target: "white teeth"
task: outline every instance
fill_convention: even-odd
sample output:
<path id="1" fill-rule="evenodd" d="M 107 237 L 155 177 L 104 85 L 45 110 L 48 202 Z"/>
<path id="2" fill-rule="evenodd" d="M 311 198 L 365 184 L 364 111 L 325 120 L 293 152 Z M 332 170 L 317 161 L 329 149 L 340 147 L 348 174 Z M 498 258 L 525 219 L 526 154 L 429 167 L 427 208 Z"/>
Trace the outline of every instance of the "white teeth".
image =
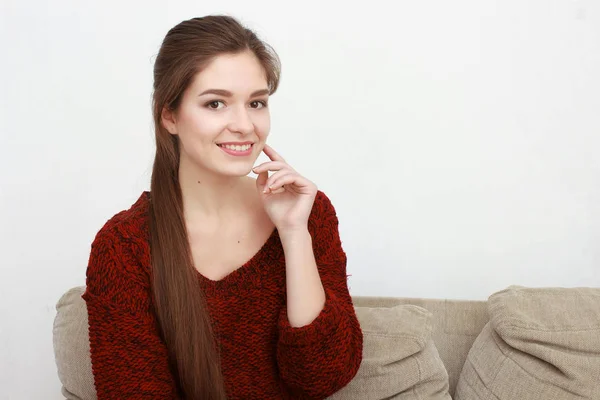
<path id="1" fill-rule="evenodd" d="M 248 151 L 246 150 L 250 149 L 251 145 L 247 144 L 248 145 L 241 145 L 243 146 L 237 145 L 221 145 L 221 147 L 224 147 L 228 149 L 240 152 L 244 151 Z"/>

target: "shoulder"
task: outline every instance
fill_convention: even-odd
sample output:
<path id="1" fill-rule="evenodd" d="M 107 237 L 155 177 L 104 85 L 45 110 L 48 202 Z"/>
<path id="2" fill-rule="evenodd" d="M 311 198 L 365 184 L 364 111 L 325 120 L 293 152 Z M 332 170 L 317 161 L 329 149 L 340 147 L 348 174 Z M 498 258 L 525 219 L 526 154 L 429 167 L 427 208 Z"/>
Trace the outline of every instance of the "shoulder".
<path id="1" fill-rule="evenodd" d="M 96 235 L 94 241 L 106 240 L 131 241 L 138 239 L 145 239 L 148 232 L 148 217 L 150 197 L 148 192 L 143 192 L 133 205 L 128 208 L 117 213 L 108 220 L 101 228 Z"/>
<path id="2" fill-rule="evenodd" d="M 329 197 L 322 191 L 318 190 L 313 204 L 313 208 L 311 213 L 317 217 L 336 216 L 336 211 Z"/>
<path id="3" fill-rule="evenodd" d="M 111 299 L 111 301 L 122 301 L 133 293 L 135 287 L 150 288 L 149 272 L 150 258 L 149 245 L 147 240 L 148 234 L 147 225 L 149 200 L 148 193 L 144 192 L 136 202 L 127 209 L 119 212 L 109 219 L 97 233 L 91 245 L 91 249 L 86 272 L 86 291 L 83 298 L 89 301 L 95 298 Z"/>
<path id="4" fill-rule="evenodd" d="M 341 240 L 339 232 L 339 223 L 335 208 L 327 195 L 323 191 L 318 191 L 316 196 L 308 223 L 309 232 L 313 240 L 313 248 L 316 261 L 322 273 L 327 270 L 326 266 L 338 266 L 345 265 L 346 256 L 341 244 Z"/>
<path id="5" fill-rule="evenodd" d="M 316 233 L 316 231 L 324 227 L 328 227 L 337 228 L 338 223 L 338 219 L 336 211 L 329 197 L 322 191 L 318 190 L 315 198 L 309 219 L 309 229 L 312 233 Z"/>
<path id="6" fill-rule="evenodd" d="M 148 192 L 143 192 L 136 202 L 128 208 L 117 213 L 109 219 L 105 223 L 97 233 L 91 245 L 91 252 L 90 256 L 92 259 L 108 261 L 116 259 L 121 260 L 130 259 L 131 263 L 125 263 L 129 265 L 139 265 L 139 261 L 149 260 L 149 225 L 148 221 L 150 196 Z"/>

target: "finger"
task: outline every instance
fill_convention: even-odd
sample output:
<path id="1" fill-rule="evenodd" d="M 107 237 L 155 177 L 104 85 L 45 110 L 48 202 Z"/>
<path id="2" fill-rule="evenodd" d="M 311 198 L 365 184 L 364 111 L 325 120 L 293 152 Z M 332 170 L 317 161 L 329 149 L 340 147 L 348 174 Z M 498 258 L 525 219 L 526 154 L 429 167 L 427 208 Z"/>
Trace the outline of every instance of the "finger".
<path id="1" fill-rule="evenodd" d="M 263 149 L 264 152 L 271 160 L 285 162 L 285 161 L 282 156 L 281 156 L 270 146 L 266 144 L 265 145 Z"/>
<path id="2" fill-rule="evenodd" d="M 275 173 L 269 177 L 266 183 L 266 187 L 273 188 L 275 182 L 284 177 L 288 175 L 297 175 L 297 173 L 293 171 L 286 170 L 282 170 Z"/>
<path id="3" fill-rule="evenodd" d="M 269 186 L 270 191 L 274 193 L 280 189 L 284 188 L 285 185 L 290 185 L 294 184 L 300 187 L 306 186 L 307 182 L 304 178 L 297 174 L 289 174 L 279 178 Z"/>
<path id="4" fill-rule="evenodd" d="M 264 171 L 276 171 L 281 170 L 285 168 L 287 168 L 292 169 L 289 165 L 284 162 L 278 161 L 269 161 L 271 162 L 266 162 L 259 165 L 253 168 L 252 171 L 258 174 Z"/>
<path id="5" fill-rule="evenodd" d="M 285 176 L 291 174 L 298 174 L 293 171 L 285 170 L 281 170 L 279 171 L 278 171 L 270 177 L 269 176 L 267 180 L 263 186 L 261 186 L 263 193 L 267 193 L 272 192 L 272 182 L 275 180 L 279 179 L 283 176 Z M 263 173 L 267 174 L 267 171 Z"/>
<path id="6" fill-rule="evenodd" d="M 268 173 L 266 170 L 258 175 L 256 182 L 257 187 L 260 191 L 264 191 L 266 182 L 267 182 L 268 178 Z"/>
<path id="7" fill-rule="evenodd" d="M 282 193 L 286 191 L 285 187 L 280 187 L 282 188 L 279 188 L 270 192 L 272 194 L 277 194 Z"/>

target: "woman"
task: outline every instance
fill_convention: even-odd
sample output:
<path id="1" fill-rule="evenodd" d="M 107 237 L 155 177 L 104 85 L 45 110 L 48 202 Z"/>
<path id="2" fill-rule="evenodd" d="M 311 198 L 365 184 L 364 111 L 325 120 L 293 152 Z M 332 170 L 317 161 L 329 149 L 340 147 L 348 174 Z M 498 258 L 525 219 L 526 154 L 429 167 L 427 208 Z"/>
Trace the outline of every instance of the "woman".
<path id="1" fill-rule="evenodd" d="M 347 287 L 346 258 L 340 242 L 336 213 L 328 198 L 310 181 L 297 173 L 266 142 L 270 126 L 268 99 L 278 89 L 279 62 L 275 52 L 230 16 L 210 16 L 184 21 L 167 32 L 155 62 L 153 104 L 156 145 L 150 192 L 144 192 L 134 205 L 111 218 L 98 233 L 92 245 L 87 272 L 87 289 L 83 296 L 88 308 L 91 357 L 98 399 L 294 399 L 325 398 L 346 385 L 355 376 L 362 357 L 362 335 Z M 262 150 L 272 160 L 252 168 Z M 251 170 L 258 174 L 257 180 L 247 176 Z"/>

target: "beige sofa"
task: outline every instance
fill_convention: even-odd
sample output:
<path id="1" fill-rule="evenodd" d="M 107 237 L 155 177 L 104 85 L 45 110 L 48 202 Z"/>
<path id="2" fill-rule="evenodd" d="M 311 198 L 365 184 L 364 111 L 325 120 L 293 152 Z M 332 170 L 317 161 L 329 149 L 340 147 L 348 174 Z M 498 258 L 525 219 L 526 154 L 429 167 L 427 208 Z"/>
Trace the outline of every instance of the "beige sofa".
<path id="1" fill-rule="evenodd" d="M 600 400 L 600 288 L 528 288 L 512 286 L 491 296 L 487 301 L 472 301 L 371 297 L 354 297 L 355 308 L 364 333 L 363 363 L 357 375 L 351 383 L 329 399 L 352 399 L 360 400 L 379 399 L 426 400 Z M 90 362 L 86 306 L 81 297 L 85 287 L 76 287 L 65 293 L 58 302 L 53 332 L 56 363 L 65 399 L 96 399 Z"/>

